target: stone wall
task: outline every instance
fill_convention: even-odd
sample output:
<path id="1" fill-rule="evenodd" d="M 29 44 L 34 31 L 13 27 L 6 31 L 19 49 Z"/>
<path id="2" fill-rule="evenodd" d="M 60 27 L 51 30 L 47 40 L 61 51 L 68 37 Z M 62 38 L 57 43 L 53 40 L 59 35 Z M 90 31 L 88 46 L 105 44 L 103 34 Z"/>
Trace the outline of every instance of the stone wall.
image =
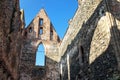
<path id="1" fill-rule="evenodd" d="M 116 4 L 119 5 L 119 2 L 115 0 L 111 0 L 111 2 L 110 2 L 107 0 L 99 1 L 101 0 L 86 0 L 88 1 L 82 0 L 84 1 L 79 2 L 79 6 L 77 11 L 75 15 L 71 21 L 68 29 L 61 44 L 60 49 L 60 54 L 64 56 L 61 57 L 60 65 L 62 65 L 61 70 L 61 75 L 63 80 L 67 80 L 65 79 L 72 80 L 108 80 L 113 78 L 115 74 L 116 75 L 119 75 L 118 71 L 119 67 L 119 57 L 120 59 L 119 52 L 119 46 L 120 46 L 118 41 L 119 35 L 119 12 L 111 11 L 113 7 L 119 9 L 119 6 L 114 5 Z M 69 55 L 69 58 L 66 57 Z"/>
<path id="2" fill-rule="evenodd" d="M 92 1 L 94 0 L 91 1 L 87 0 L 89 1 L 85 1 L 83 0 L 82 2 L 79 0 L 81 2 L 78 2 L 82 4 L 79 4 L 78 8 L 73 18 L 73 20 L 72 18 L 69 22 L 69 25 L 68 30 L 67 30 L 62 42 L 60 48 L 60 55 L 62 56 L 66 50 L 68 45 L 71 44 L 72 40 L 74 40 L 75 37 L 81 28 L 84 22 L 85 24 L 86 22 L 94 12 L 96 8 L 100 2 L 100 0 Z"/>
<path id="3" fill-rule="evenodd" d="M 0 80 L 107 80 L 120 79 L 120 75 L 119 71 L 120 67 L 120 41 L 119 43 L 120 35 L 120 0 L 78 0 L 79 5 L 77 10 L 73 18 L 69 22 L 69 26 L 67 31 L 64 37 L 62 43 L 60 40 L 52 24 L 45 11 L 43 8 L 33 20 L 27 28 L 23 27 L 25 26 L 24 17 L 24 11 L 19 12 L 19 1 L 12 0 L 8 1 L 4 0 L 1 0 L 0 3 Z M 36 54 L 39 44 L 43 44 L 45 49 L 45 66 L 36 66 L 35 64 Z M 42 34 L 41 32 L 42 29 Z"/>
<path id="4" fill-rule="evenodd" d="M 21 48 L 21 35 L 20 31 L 21 23 L 20 16 L 19 5 L 19 1 L 13 0 L 0 0 L 0 80 L 18 80 L 19 75 L 18 72 L 19 57 L 21 50 L 20 52 Z"/>

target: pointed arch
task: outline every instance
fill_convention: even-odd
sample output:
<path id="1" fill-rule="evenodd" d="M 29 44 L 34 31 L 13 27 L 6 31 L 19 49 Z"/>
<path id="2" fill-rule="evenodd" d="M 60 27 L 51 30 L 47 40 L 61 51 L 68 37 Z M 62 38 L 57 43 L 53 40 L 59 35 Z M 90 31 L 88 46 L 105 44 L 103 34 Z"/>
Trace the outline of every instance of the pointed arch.
<path id="1" fill-rule="evenodd" d="M 45 66 L 45 48 L 43 44 L 41 42 L 38 46 L 36 53 L 36 59 L 35 66 Z"/>

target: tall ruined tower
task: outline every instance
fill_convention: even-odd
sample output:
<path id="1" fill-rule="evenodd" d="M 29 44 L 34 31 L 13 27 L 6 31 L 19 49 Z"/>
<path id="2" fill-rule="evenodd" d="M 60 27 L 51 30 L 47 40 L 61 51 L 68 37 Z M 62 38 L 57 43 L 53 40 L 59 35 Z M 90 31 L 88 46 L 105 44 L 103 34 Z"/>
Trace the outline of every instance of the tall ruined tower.
<path id="1" fill-rule="evenodd" d="M 43 80 L 52 79 L 55 78 L 56 80 L 59 72 L 57 68 L 59 67 L 57 62 L 58 60 L 59 55 L 58 54 L 58 48 L 60 41 L 60 40 L 53 26 L 44 9 L 41 9 L 39 13 L 37 15 L 29 25 L 24 31 L 23 33 L 24 43 L 22 47 L 22 53 L 20 57 L 20 62 L 21 60 L 20 67 L 20 75 L 21 80 L 27 79 L 32 80 L 38 80 L 45 79 Z M 40 50 L 39 46 L 42 45 L 43 45 L 44 50 Z M 43 53 L 43 58 L 39 58 L 37 55 L 42 55 Z M 42 59 L 44 59 L 43 62 L 44 60 L 43 64 L 38 63 L 39 61 L 40 63 Z"/>

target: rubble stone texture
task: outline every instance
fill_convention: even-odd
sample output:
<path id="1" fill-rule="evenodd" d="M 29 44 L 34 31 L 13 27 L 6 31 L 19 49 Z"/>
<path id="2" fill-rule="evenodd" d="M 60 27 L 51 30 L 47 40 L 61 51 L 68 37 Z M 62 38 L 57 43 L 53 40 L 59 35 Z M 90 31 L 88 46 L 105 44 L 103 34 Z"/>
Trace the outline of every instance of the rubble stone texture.
<path id="1" fill-rule="evenodd" d="M 119 47 L 120 47 L 119 41 L 120 35 L 119 37 L 120 32 L 119 31 L 120 19 L 120 15 L 118 10 L 120 10 L 120 1 L 114 0 L 109 0 L 111 1 L 105 0 L 79 0 L 79 6 L 77 11 L 73 18 L 73 19 L 70 20 L 70 24 L 68 29 L 62 42 L 59 50 L 62 56 L 60 65 L 61 64 L 63 66 L 61 76 L 62 74 L 62 79 L 65 80 L 69 78 L 69 75 L 71 80 L 106 80 L 113 79 L 114 75 L 119 75 L 120 63 L 119 61 L 120 57 Z M 68 54 L 70 58 L 69 61 L 69 68 L 67 64 L 68 63 L 67 56 Z M 70 75 L 69 73 L 70 71 Z"/>
<path id="2" fill-rule="evenodd" d="M 21 23 L 20 16 L 19 5 L 19 1 L 15 0 L 0 0 L 0 80 L 18 80 L 18 75 L 19 77 L 18 73 L 19 63 L 19 57 L 21 50 L 21 34 L 20 32 L 21 28 L 20 30 Z"/>
<path id="3" fill-rule="evenodd" d="M 24 14 L 24 10 L 19 11 L 19 2 L 15 0 L 5 1 L 7 0 L 1 0 L 0 3 L 0 80 L 116 80 L 120 79 L 120 41 L 119 43 L 120 35 L 120 0 L 78 0 L 78 8 L 74 16 L 69 22 L 69 26 L 63 39 L 61 41 L 59 38 L 47 14 L 44 9 L 41 9 L 39 13 L 36 16 L 31 22 L 27 28 L 25 28 Z M 40 45 L 43 44 L 45 51 L 45 66 L 39 66 L 35 65 L 38 46 Z"/>

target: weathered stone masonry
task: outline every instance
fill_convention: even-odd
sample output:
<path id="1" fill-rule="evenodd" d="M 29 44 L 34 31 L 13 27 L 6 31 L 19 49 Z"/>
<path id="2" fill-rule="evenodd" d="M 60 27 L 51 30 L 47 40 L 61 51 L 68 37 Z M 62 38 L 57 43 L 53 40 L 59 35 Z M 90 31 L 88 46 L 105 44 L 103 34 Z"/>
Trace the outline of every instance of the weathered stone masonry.
<path id="1" fill-rule="evenodd" d="M 21 26 L 20 14 L 21 14 L 19 10 L 19 1 L 17 0 L 0 0 L 0 80 L 18 80 L 19 75 L 18 74 L 19 57 L 21 50 L 20 52 L 21 48 L 21 42 L 19 42 L 21 38 L 20 26 Z"/>
<path id="2" fill-rule="evenodd" d="M 64 37 L 62 41 L 59 38 L 47 14 L 44 9 L 41 9 L 40 11 L 32 21 L 26 29 L 25 27 L 24 12 L 23 10 L 19 11 L 19 1 L 13 0 L 8 1 L 6 0 L 1 0 L 0 3 L 0 80 L 111 80 L 115 79 L 116 80 L 120 79 L 120 41 L 119 43 L 120 35 L 120 0 L 78 0 L 78 4 L 79 4 L 78 8 L 74 16 L 69 22 L 69 26 Z M 40 44 L 44 44 L 43 45 L 45 49 L 45 66 L 39 66 L 35 65 L 36 59 L 36 53 Z"/>
<path id="3" fill-rule="evenodd" d="M 75 80 L 73 79 L 80 80 L 107 80 L 111 79 L 116 75 L 120 75 L 118 74 L 117 74 L 119 69 L 120 69 L 119 62 L 119 57 L 120 59 L 119 52 L 119 27 L 119 19 L 120 15 L 118 10 L 120 9 L 119 6 L 120 2 L 116 0 L 112 0 L 110 1 L 106 0 L 100 1 L 102 0 L 89 0 L 85 1 L 86 0 L 79 2 L 79 7 L 75 15 L 71 21 L 70 20 L 70 24 L 66 34 L 63 40 L 59 52 L 60 50 L 62 56 L 60 64 L 64 67 L 60 68 L 62 69 L 62 74 L 61 72 L 62 78 L 64 80 L 68 79 Z M 67 58 L 68 54 L 69 56 L 69 60 Z M 65 65 L 68 63 L 69 62 L 69 65 Z M 64 52 L 64 56 L 63 54 Z"/>

